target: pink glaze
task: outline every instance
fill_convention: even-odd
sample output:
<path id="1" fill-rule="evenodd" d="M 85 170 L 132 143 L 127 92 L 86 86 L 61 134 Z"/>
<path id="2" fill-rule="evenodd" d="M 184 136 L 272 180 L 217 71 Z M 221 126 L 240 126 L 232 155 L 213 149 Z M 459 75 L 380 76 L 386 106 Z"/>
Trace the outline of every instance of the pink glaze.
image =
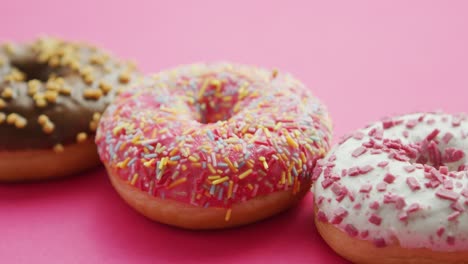
<path id="1" fill-rule="evenodd" d="M 101 159 L 123 180 L 149 194 L 164 199 L 170 199 L 198 206 L 230 208 L 233 203 L 241 203 L 257 196 L 290 189 L 295 194 L 310 182 L 312 169 L 319 158 L 323 157 L 329 148 L 330 140 L 330 124 L 326 110 L 310 93 L 305 86 L 290 75 L 251 67 L 226 64 L 201 64 L 187 66 L 158 74 L 152 84 L 137 88 L 123 93 L 102 117 L 96 139 Z"/>

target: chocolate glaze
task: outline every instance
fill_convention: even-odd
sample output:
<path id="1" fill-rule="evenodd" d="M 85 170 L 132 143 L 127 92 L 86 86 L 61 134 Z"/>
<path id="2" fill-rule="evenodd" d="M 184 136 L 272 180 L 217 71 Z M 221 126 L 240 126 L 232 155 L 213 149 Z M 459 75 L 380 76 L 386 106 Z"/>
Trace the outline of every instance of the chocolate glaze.
<path id="1" fill-rule="evenodd" d="M 77 135 L 84 132 L 88 137 L 92 137 L 100 115 L 118 92 L 136 83 L 139 76 L 130 64 L 120 62 L 98 49 L 84 44 L 69 43 L 60 40 L 47 38 L 20 45 L 4 45 L 0 50 L 0 151 L 9 150 L 43 149 L 77 142 Z M 44 126 L 38 120 L 41 115 L 45 115 L 54 127 L 52 131 L 44 132 Z M 8 118 L 12 113 L 18 115 L 21 122 L 17 123 Z"/>

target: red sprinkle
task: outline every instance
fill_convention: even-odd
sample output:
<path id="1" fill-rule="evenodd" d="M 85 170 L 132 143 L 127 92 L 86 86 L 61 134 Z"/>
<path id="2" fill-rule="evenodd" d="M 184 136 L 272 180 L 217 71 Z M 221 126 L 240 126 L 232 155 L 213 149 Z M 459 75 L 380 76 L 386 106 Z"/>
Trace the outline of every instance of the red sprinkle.
<path id="1" fill-rule="evenodd" d="M 441 228 L 438 228 L 437 232 L 436 232 L 439 237 L 441 237 L 445 231 L 445 228 L 443 227 L 439 227 Z"/>
<path id="2" fill-rule="evenodd" d="M 384 181 L 389 184 L 393 183 L 396 178 L 395 176 L 389 173 L 387 173 L 384 178 Z"/>
<path id="3" fill-rule="evenodd" d="M 347 224 L 345 227 L 345 231 L 352 237 L 354 237 L 358 235 L 359 233 L 357 229 L 352 225 L 351 224 Z"/>
<path id="4" fill-rule="evenodd" d="M 373 214 L 369 217 L 368 221 L 373 224 L 379 226 L 380 226 L 381 222 L 382 222 L 382 218 L 379 216 L 375 214 Z"/>
<path id="5" fill-rule="evenodd" d="M 410 173 L 414 171 L 415 171 L 416 168 L 414 166 L 410 165 L 406 166 L 405 165 L 404 170 L 409 173 Z"/>
<path id="6" fill-rule="evenodd" d="M 449 215 L 447 219 L 450 221 L 455 221 L 461 213 L 462 212 L 456 211 L 454 212 Z"/>
<path id="7" fill-rule="evenodd" d="M 379 202 L 376 201 L 372 202 L 369 206 L 370 208 L 374 210 L 378 210 L 380 207 L 380 206 Z"/>
<path id="8" fill-rule="evenodd" d="M 384 239 L 382 238 L 374 238 L 373 241 L 374 245 L 379 248 L 381 248 L 387 246 L 387 245 Z"/>
<path id="9" fill-rule="evenodd" d="M 419 211 L 421 208 L 419 204 L 418 203 L 414 203 L 410 205 L 407 210 L 408 213 L 413 213 Z"/>

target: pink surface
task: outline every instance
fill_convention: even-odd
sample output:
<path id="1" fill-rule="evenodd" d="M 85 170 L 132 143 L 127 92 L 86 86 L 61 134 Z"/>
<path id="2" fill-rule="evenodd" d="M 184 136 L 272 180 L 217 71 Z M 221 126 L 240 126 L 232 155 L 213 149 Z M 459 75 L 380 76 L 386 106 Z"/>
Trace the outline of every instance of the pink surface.
<path id="1" fill-rule="evenodd" d="M 282 3 L 270 1 L 193 1 L 164 3 L 157 1 L 129 1 L 123 4 L 116 1 L 16 1 L 3 2 L 0 20 L 0 41 L 30 39 L 42 33 L 93 42 L 123 57 L 134 58 L 145 72 L 153 72 L 163 68 L 198 61 L 228 60 L 288 70 L 309 85 L 328 106 L 335 123 L 335 138 L 383 116 L 420 110 L 427 111 L 441 109 L 451 113 L 467 111 L 468 80 L 467 76 L 468 64 L 468 1 L 349 1 L 286 1 Z M 298 207 L 270 220 L 243 228 L 213 232 L 189 232 L 150 222 L 125 205 L 110 186 L 103 168 L 67 180 L 32 184 L 0 185 L 0 263 L 159 263 L 167 261 L 234 262 L 347 263 L 330 250 L 318 235 L 312 222 L 312 200 L 310 195 Z"/>

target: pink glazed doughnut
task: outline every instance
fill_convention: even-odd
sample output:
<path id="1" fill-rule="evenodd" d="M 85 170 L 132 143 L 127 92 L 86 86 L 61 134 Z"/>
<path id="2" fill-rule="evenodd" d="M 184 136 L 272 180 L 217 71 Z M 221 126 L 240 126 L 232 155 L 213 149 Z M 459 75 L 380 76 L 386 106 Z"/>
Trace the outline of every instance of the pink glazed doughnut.
<path id="1" fill-rule="evenodd" d="M 451 115 L 440 113 L 418 113 L 384 120 L 371 125 L 348 136 L 321 161 L 314 171 L 313 178 L 317 180 L 314 187 L 316 211 L 315 221 L 319 232 L 330 246 L 339 254 L 356 263 L 468 263 L 468 179 L 466 150 L 468 150 L 468 123 L 465 115 Z"/>
<path id="2" fill-rule="evenodd" d="M 312 96 L 306 87 L 290 75 L 251 67 L 220 63 L 191 65 L 158 74 L 152 84 L 124 92 L 107 110 L 101 119 L 96 138 L 99 154 L 106 167 L 112 183 L 124 200 L 138 211 L 153 220 L 180 227 L 192 229 L 212 229 L 242 225 L 265 218 L 284 210 L 302 198 L 310 187 L 312 170 L 317 160 L 323 157 L 329 149 L 331 129 L 328 115 L 322 104 Z"/>

